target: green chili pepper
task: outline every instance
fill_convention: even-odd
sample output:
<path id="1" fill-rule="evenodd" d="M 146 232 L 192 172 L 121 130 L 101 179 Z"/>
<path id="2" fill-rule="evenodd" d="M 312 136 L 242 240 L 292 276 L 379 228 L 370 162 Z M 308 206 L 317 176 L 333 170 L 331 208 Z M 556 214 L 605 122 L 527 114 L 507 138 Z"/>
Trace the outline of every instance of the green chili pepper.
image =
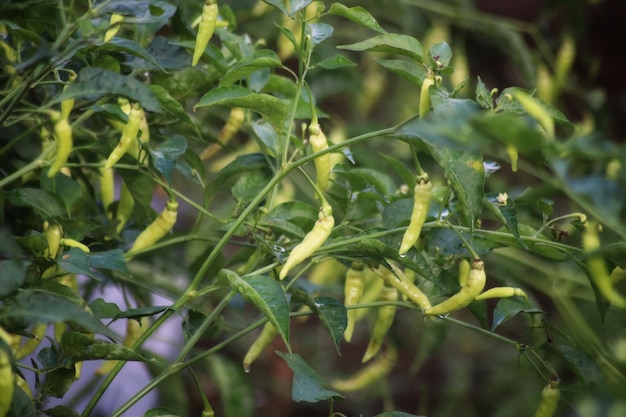
<path id="1" fill-rule="evenodd" d="M 124 19 L 124 15 L 119 14 L 117 13 L 113 13 L 110 18 L 109 27 L 105 33 L 104 38 L 104 43 L 109 42 L 112 38 L 116 36 L 121 26 L 121 24 Z"/>
<path id="2" fill-rule="evenodd" d="M 362 361 L 364 363 L 372 359 L 380 349 L 388 332 L 392 325 L 397 307 L 392 304 L 379 307 L 369 343 L 363 356 Z M 382 288 L 379 301 L 388 302 L 395 302 L 398 298 L 398 290 L 391 286 L 385 284 Z"/>
<path id="3" fill-rule="evenodd" d="M 353 262 L 351 267 L 346 274 L 344 289 L 344 303 L 345 307 L 353 306 L 359 303 L 364 291 L 365 273 L 363 264 L 359 262 Z M 357 309 L 347 309 L 347 325 L 344 333 L 344 337 L 347 342 L 350 342 L 353 334 L 357 316 Z"/>
<path id="4" fill-rule="evenodd" d="M 331 386 L 338 391 L 351 392 L 361 390 L 376 382 L 390 373 L 396 363 L 397 355 L 397 351 L 390 347 L 385 353 L 381 355 L 374 361 L 363 367 L 354 375 L 346 379 L 338 379 L 331 382 Z"/>
<path id="5" fill-rule="evenodd" d="M 384 281 L 385 285 L 393 287 L 402 294 L 407 296 L 408 299 L 416 303 L 424 311 L 431 308 L 431 303 L 425 294 L 416 286 L 408 281 L 397 275 L 398 273 L 403 274 L 398 268 L 394 268 L 395 273 L 380 265 L 370 268 Z"/>
<path id="6" fill-rule="evenodd" d="M 549 138 L 554 138 L 554 121 L 552 117 L 541 105 L 537 99 L 520 90 L 516 90 L 513 94 L 513 97 L 521 104 L 523 108 L 531 117 L 535 119 L 540 126 L 545 130 Z"/>
<path id="7" fill-rule="evenodd" d="M 10 351 L 10 346 L 12 338 L 4 329 L 0 327 L 0 339 L 5 342 L 4 345 L 0 344 L 0 417 L 5 417 L 10 410 L 16 383 L 15 375 L 12 368 L 12 363 L 11 359 L 12 355 Z"/>
<path id="8" fill-rule="evenodd" d="M 406 254 L 411 247 L 416 243 L 420 235 L 422 227 L 426 220 L 432 194 L 432 184 L 429 180 L 428 173 L 424 173 L 418 177 L 417 185 L 414 188 L 414 203 L 410 222 L 403 236 L 399 251 L 400 256 Z"/>
<path id="9" fill-rule="evenodd" d="M 267 322 L 264 326 L 261 332 L 257 338 L 250 347 L 244 357 L 243 362 L 243 367 L 245 372 L 249 374 L 251 364 L 254 362 L 274 339 L 278 333 L 275 327 L 271 322 Z"/>
<path id="10" fill-rule="evenodd" d="M 615 290 L 613 280 L 608 271 L 605 261 L 602 257 L 592 253 L 600 247 L 600 241 L 598 233 L 598 226 L 596 222 L 589 221 L 583 234 L 582 239 L 582 246 L 586 253 L 591 253 L 586 262 L 588 267 L 589 275 L 597 287 L 600 293 L 612 304 L 620 308 L 626 308 L 626 298 Z"/>
<path id="11" fill-rule="evenodd" d="M 281 270 L 279 276 L 281 280 L 285 278 L 290 270 L 313 254 L 316 250 L 320 248 L 330 235 L 334 224 L 334 219 L 332 215 L 332 209 L 330 205 L 324 204 L 319 210 L 318 219 L 313 228 L 303 239 L 302 242 L 293 248 Z"/>
<path id="12" fill-rule="evenodd" d="M 69 122 L 66 118 L 61 118 L 60 115 L 54 115 L 52 119 L 55 119 L 53 129 L 57 144 L 57 149 L 55 159 L 52 165 L 49 169 L 47 175 L 48 179 L 54 177 L 66 163 L 73 148 L 72 128 Z"/>
<path id="13" fill-rule="evenodd" d="M 61 107 L 61 119 L 69 119 L 70 114 L 73 108 L 75 102 L 75 98 L 70 98 L 62 101 L 60 105 Z M 77 75 L 74 71 L 70 71 L 68 79 L 68 83 L 64 86 L 63 91 L 65 92 L 71 83 L 76 79 Z"/>
<path id="14" fill-rule="evenodd" d="M 316 184 L 320 191 L 325 191 L 329 185 L 329 181 L 331 168 L 330 164 L 331 162 L 331 157 L 330 153 L 326 153 L 326 154 L 316 157 L 314 161 L 316 169 Z M 311 145 L 311 150 L 315 153 L 328 148 L 328 144 L 327 139 L 319 124 L 312 122 L 308 128 L 310 136 L 309 137 L 309 142 Z"/>
<path id="15" fill-rule="evenodd" d="M 423 80 L 420 92 L 419 111 L 419 117 L 422 118 L 430 111 L 431 105 L 430 92 L 430 87 L 435 84 L 434 74 L 430 73 Z"/>
<path id="16" fill-rule="evenodd" d="M 123 182 L 121 188 L 120 194 L 120 198 L 118 202 L 116 211 L 115 215 L 115 219 L 119 222 L 116 228 L 117 232 L 120 233 L 126 223 L 130 219 L 134 206 L 134 199 L 132 195 L 125 182 Z"/>
<path id="17" fill-rule="evenodd" d="M 90 253 L 90 251 L 89 247 L 80 242 L 77 241 L 73 239 L 69 239 L 63 238 L 60 243 L 64 246 L 70 247 L 77 248 L 81 250 L 86 253 Z"/>
<path id="18" fill-rule="evenodd" d="M 48 224 L 46 221 L 44 224 L 44 235 L 46 238 L 48 245 L 45 255 L 55 260 L 58 254 L 61 242 L 62 236 L 62 230 L 60 224 Z"/>
<path id="19" fill-rule="evenodd" d="M 551 381 L 543 388 L 541 395 L 541 400 L 537 409 L 534 417 L 552 417 L 556 411 L 558 406 L 558 402 L 560 398 L 560 391 L 558 387 L 558 382 Z"/>
<path id="20" fill-rule="evenodd" d="M 215 0 L 207 0 L 203 8 L 196 38 L 192 61 L 192 66 L 196 66 L 203 54 L 209 42 L 212 37 L 217 23 L 217 19 L 219 12 L 218 6 Z"/>
<path id="21" fill-rule="evenodd" d="M 133 103 L 128 116 L 128 121 L 122 130 L 122 134 L 118 144 L 110 154 L 106 161 L 104 168 L 106 169 L 110 168 L 121 159 L 130 147 L 137 139 L 139 131 L 141 120 L 142 111 L 141 106 L 137 103 Z"/>
<path id="22" fill-rule="evenodd" d="M 111 168 L 106 169 L 102 166 L 99 170 L 100 174 L 98 178 L 100 185 L 100 199 L 101 199 L 103 208 L 106 214 L 107 218 L 112 219 L 112 214 L 109 210 L 110 205 L 114 202 L 115 197 L 114 174 Z"/>
<path id="23" fill-rule="evenodd" d="M 474 300 L 482 300 L 496 298 L 522 297 L 527 300 L 529 300 L 525 292 L 519 288 L 509 287 L 494 287 L 487 290 L 476 296 Z"/>
<path id="24" fill-rule="evenodd" d="M 219 144 L 215 143 L 210 144 L 201 152 L 200 157 L 203 161 L 212 157 L 220 149 L 229 143 L 230 141 L 240 129 L 245 119 L 245 111 L 239 107 L 232 107 L 225 124 L 218 134 L 218 138 Z"/>
<path id="25" fill-rule="evenodd" d="M 472 265 L 466 284 L 462 287 L 460 291 L 441 303 L 425 310 L 425 315 L 444 315 L 463 308 L 469 305 L 482 291 L 486 283 L 486 274 L 484 268 L 484 262 L 479 259 L 475 259 Z"/>
<path id="26" fill-rule="evenodd" d="M 173 198 L 168 201 L 166 207 L 150 225 L 139 234 L 130 250 L 130 252 L 138 251 L 152 246 L 162 238 L 172 229 L 176 222 L 177 218 L 178 202 Z"/>

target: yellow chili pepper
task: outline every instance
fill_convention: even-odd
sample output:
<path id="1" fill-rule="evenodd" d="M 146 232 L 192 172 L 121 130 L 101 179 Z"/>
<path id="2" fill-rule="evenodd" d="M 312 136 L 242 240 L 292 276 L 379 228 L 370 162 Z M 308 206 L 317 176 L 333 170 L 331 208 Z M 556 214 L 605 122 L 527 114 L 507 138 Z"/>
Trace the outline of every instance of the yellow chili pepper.
<path id="1" fill-rule="evenodd" d="M 216 27 L 219 10 L 216 0 L 207 0 L 203 8 L 196 38 L 192 61 L 192 66 L 196 66 L 203 54 L 213 34 Z"/>

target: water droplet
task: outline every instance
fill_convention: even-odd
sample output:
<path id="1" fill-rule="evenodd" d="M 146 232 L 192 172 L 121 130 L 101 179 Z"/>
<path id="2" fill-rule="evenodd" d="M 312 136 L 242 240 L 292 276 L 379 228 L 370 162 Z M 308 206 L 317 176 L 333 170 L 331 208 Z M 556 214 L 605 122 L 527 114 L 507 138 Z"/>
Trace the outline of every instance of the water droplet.
<path id="1" fill-rule="evenodd" d="M 277 245 L 273 245 L 273 251 L 279 253 L 285 253 L 286 251 L 287 250 L 283 247 Z"/>
<path id="2" fill-rule="evenodd" d="M 251 373 L 250 372 L 250 366 L 248 365 L 244 365 L 244 372 L 247 374 Z"/>
<path id="3" fill-rule="evenodd" d="M 399 255 L 401 258 L 405 258 L 407 255 L 407 253 L 403 253 L 405 254 L 399 254 Z"/>
<path id="4" fill-rule="evenodd" d="M 494 161 L 488 161 L 483 161 L 483 165 L 486 177 L 490 176 L 492 174 L 497 171 L 501 168 L 500 164 Z"/>

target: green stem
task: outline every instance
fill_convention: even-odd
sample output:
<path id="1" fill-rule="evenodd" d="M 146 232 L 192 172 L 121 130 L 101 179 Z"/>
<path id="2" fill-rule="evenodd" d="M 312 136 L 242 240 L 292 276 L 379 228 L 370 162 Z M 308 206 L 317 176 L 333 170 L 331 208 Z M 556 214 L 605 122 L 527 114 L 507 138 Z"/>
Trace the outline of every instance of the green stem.
<path id="1" fill-rule="evenodd" d="M 486 335 L 509 345 L 517 347 L 520 344 L 516 341 L 506 337 L 490 331 L 486 329 L 481 328 L 457 319 L 447 316 L 440 319 L 462 327 L 473 330 L 482 334 Z"/>

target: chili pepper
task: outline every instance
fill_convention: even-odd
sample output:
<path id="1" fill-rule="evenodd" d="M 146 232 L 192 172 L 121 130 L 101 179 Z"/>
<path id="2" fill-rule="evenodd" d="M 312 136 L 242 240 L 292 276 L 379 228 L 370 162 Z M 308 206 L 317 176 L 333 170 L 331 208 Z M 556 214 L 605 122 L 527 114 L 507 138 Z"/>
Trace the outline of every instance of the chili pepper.
<path id="1" fill-rule="evenodd" d="M 534 417 L 552 417 L 556 411 L 558 406 L 558 402 L 560 398 L 560 391 L 558 387 L 558 382 L 550 381 L 543 389 L 541 395 L 541 399 L 537 410 Z"/>
<path id="2" fill-rule="evenodd" d="M 55 159 L 52 165 L 49 169 L 47 175 L 48 179 L 54 177 L 61 169 L 68 159 L 73 147 L 72 129 L 69 121 L 65 118 L 61 118 L 60 115 L 54 115 L 52 119 L 55 119 L 53 129 L 57 144 L 57 149 Z"/>
<path id="3" fill-rule="evenodd" d="M 149 319 L 144 316 L 138 321 L 128 317 L 126 324 L 126 333 L 122 343 L 123 346 L 128 347 L 132 347 L 146 329 L 149 323 Z M 106 360 L 94 373 L 99 376 L 107 375 L 117 364 L 120 360 Z"/>
<path id="4" fill-rule="evenodd" d="M 130 111 L 128 115 L 128 120 L 122 131 L 122 134 L 118 144 L 110 154 L 105 163 L 104 169 L 110 168 L 121 159 L 136 139 L 139 132 L 142 111 L 141 106 L 137 103 L 132 103 Z"/>
<path id="5" fill-rule="evenodd" d="M 149 143 L 150 137 L 150 133 L 146 115 L 144 109 L 140 107 L 139 109 L 140 113 L 139 120 L 138 140 L 134 140 L 129 147 L 127 152 L 136 159 L 142 163 L 146 163 L 148 158 L 142 158 L 140 161 L 140 157 L 142 149 L 142 145 Z"/>
<path id="6" fill-rule="evenodd" d="M 15 375 L 12 368 L 12 355 L 9 347 L 11 342 L 12 337 L 4 329 L 0 327 L 0 338 L 5 344 L 0 343 L 0 417 L 5 417 L 10 410 L 16 383 L 15 379 Z"/>
<path id="7" fill-rule="evenodd" d="M 516 90 L 513 94 L 513 97 L 520 103 L 522 107 L 531 117 L 535 119 L 540 126 L 545 130 L 549 138 L 554 138 L 554 121 L 552 117 L 541 105 L 539 101 L 535 98 L 520 90 Z"/>
<path id="8" fill-rule="evenodd" d="M 61 245 L 69 247 L 77 248 L 81 250 L 86 253 L 90 253 L 90 248 L 85 245 L 84 244 L 73 239 L 68 239 L 64 238 L 62 239 L 61 240 Z"/>
<path id="9" fill-rule="evenodd" d="M 257 338 L 250 347 L 244 357 L 243 362 L 243 367 L 245 372 L 249 374 L 251 364 L 254 362 L 274 339 L 278 333 L 275 327 L 271 322 L 266 322 L 261 332 Z"/>
<path id="10" fill-rule="evenodd" d="M 359 262 L 353 262 L 346 274 L 344 289 L 344 304 L 346 308 L 358 304 L 364 291 L 365 273 L 363 264 Z M 344 333 L 344 337 L 347 342 L 350 342 L 353 334 L 356 321 L 356 317 L 357 309 L 347 309 L 347 325 Z"/>
<path id="11" fill-rule="evenodd" d="M 556 56 L 554 80 L 554 99 L 558 98 L 560 92 L 566 81 L 568 75 L 574 62 L 576 53 L 576 45 L 572 35 L 565 35 Z"/>
<path id="12" fill-rule="evenodd" d="M 229 143 L 229 142 L 241 128 L 245 119 L 245 111 L 239 107 L 232 107 L 225 124 L 218 135 L 219 144 L 213 143 L 209 144 L 202 152 L 199 157 L 203 160 L 206 160 L 210 158 L 222 147 Z"/>
<path id="13" fill-rule="evenodd" d="M 602 295 L 612 304 L 620 308 L 626 308 L 626 298 L 616 291 L 614 287 L 613 281 L 609 273 L 604 260 L 601 256 L 595 255 L 592 253 L 600 247 L 600 241 L 598 233 L 598 226 L 596 222 L 589 221 L 583 234 L 582 239 L 582 246 L 585 251 L 591 254 L 586 261 L 590 277 Z"/>
<path id="14" fill-rule="evenodd" d="M 75 98 L 71 98 L 62 101 L 60 105 L 61 109 L 61 119 L 69 119 L 70 114 L 73 108 L 75 102 Z M 71 83 L 76 79 L 77 75 L 74 71 L 70 71 L 68 79 L 68 83 L 64 86 L 63 91 L 65 92 Z"/>
<path id="15" fill-rule="evenodd" d="M 320 191 L 325 191 L 328 186 L 329 182 L 331 168 L 330 164 L 331 160 L 330 152 L 326 154 L 316 157 L 314 161 L 316 172 L 316 184 Z M 310 134 L 309 139 L 312 151 L 316 153 L 328 148 L 328 144 L 327 139 L 320 126 L 318 123 L 311 123 L 308 128 Z"/>
<path id="16" fill-rule="evenodd" d="M 98 177 L 100 185 L 100 199 L 101 199 L 103 208 L 106 214 L 107 218 L 112 219 L 112 214 L 109 210 L 110 205 L 114 202 L 115 197 L 114 176 L 113 170 L 111 168 L 105 169 L 104 166 L 99 168 L 100 175 Z"/>
<path id="17" fill-rule="evenodd" d="M 626 278 L 626 269 L 623 268 L 619 266 L 616 266 L 612 271 L 610 274 L 610 280 L 613 285 L 614 285 Z"/>
<path id="18" fill-rule="evenodd" d="M 528 300 L 526 293 L 522 290 L 518 288 L 510 287 L 494 287 L 487 290 L 476 296 L 474 300 L 482 300 L 494 298 L 499 298 L 522 297 L 527 300 Z"/>
<path id="19" fill-rule="evenodd" d="M 419 111 L 418 116 L 422 118 L 430 111 L 431 105 L 430 92 L 430 87 L 435 84 L 434 75 L 430 72 L 423 80 L 420 92 Z"/>
<path id="20" fill-rule="evenodd" d="M 416 303 L 424 311 L 432 307 L 426 295 L 415 285 L 397 276 L 391 271 L 379 264 L 377 267 L 370 268 L 383 280 L 385 285 L 393 287 L 402 294 L 407 296 L 408 299 Z M 402 272 L 397 269 L 397 271 Z"/>
<path id="21" fill-rule="evenodd" d="M 167 234 L 172 229 L 176 222 L 177 218 L 178 203 L 175 199 L 171 198 L 167 203 L 166 207 L 152 223 L 139 234 L 130 250 L 130 252 L 138 251 L 152 246 Z"/>
<path id="22" fill-rule="evenodd" d="M 339 282 L 342 277 L 345 277 L 347 270 L 340 262 L 333 258 L 328 258 L 315 263 L 315 264 L 312 268 L 308 270 L 308 282 L 317 286 L 332 286 Z"/>
<path id="23" fill-rule="evenodd" d="M 120 198 L 117 206 L 115 218 L 119 222 L 116 228 L 117 232 L 120 233 L 126 223 L 131 216 L 134 206 L 134 199 L 132 195 L 125 182 L 123 182 L 121 188 L 120 194 Z"/>
<path id="24" fill-rule="evenodd" d="M 469 261 L 465 258 L 461 258 L 459 262 L 458 269 L 458 281 L 460 286 L 462 287 L 466 285 L 469 274 L 471 269 L 471 265 Z"/>
<path id="25" fill-rule="evenodd" d="M 405 232 L 400 246 L 399 253 L 401 256 L 406 254 L 411 247 L 416 243 L 420 235 L 422 227 L 426 220 L 432 194 L 432 184 L 429 180 L 428 173 L 424 173 L 418 177 L 417 185 L 414 188 L 414 202 L 410 222 Z"/>
<path id="26" fill-rule="evenodd" d="M 112 38 L 116 36 L 121 26 L 121 22 L 125 19 L 123 15 L 117 13 L 113 13 L 110 18 L 109 27 L 105 33 L 104 38 L 104 43 L 109 42 Z"/>
<path id="27" fill-rule="evenodd" d="M 362 359 L 363 364 L 373 358 L 380 349 L 385 338 L 393 322 L 397 307 L 392 304 L 379 307 L 368 345 Z M 395 302 L 398 298 L 398 290 L 391 286 L 384 284 L 378 301 L 387 302 Z"/>
<path id="28" fill-rule="evenodd" d="M 293 248 L 281 270 L 279 276 L 281 280 L 285 278 L 290 270 L 313 254 L 328 238 L 334 226 L 334 219 L 332 215 L 332 207 L 325 202 L 320 209 L 318 214 L 318 218 L 312 230 L 306 234 L 301 243 Z"/>
<path id="29" fill-rule="evenodd" d="M 219 9 L 216 0 L 207 0 L 203 8 L 196 38 L 192 61 L 192 66 L 196 66 L 203 54 L 209 42 L 213 35 L 217 22 L 217 18 L 219 13 Z"/>
<path id="30" fill-rule="evenodd" d="M 484 262 L 479 259 L 474 259 L 466 284 L 462 287 L 460 291 L 441 303 L 425 310 L 425 315 L 444 315 L 468 306 L 483 290 L 486 282 L 486 274 L 484 268 Z"/>
<path id="31" fill-rule="evenodd" d="M 506 153 L 509 158 L 511 162 L 511 171 L 516 173 L 517 169 L 517 163 L 519 158 L 518 151 L 517 147 L 515 145 L 511 144 L 507 144 L 506 149 Z"/>
<path id="32" fill-rule="evenodd" d="M 348 392 L 358 391 L 365 388 L 379 380 L 390 373 L 396 363 L 397 355 L 397 351 L 393 348 L 389 348 L 385 353 L 381 355 L 374 361 L 363 367 L 354 375 L 346 379 L 339 379 L 331 382 L 331 387 L 339 391 Z"/>
<path id="33" fill-rule="evenodd" d="M 46 221 L 44 224 L 44 235 L 46 239 L 48 244 L 48 248 L 45 252 L 45 255 L 55 260 L 58 254 L 62 237 L 62 230 L 60 224 L 48 224 Z"/>

